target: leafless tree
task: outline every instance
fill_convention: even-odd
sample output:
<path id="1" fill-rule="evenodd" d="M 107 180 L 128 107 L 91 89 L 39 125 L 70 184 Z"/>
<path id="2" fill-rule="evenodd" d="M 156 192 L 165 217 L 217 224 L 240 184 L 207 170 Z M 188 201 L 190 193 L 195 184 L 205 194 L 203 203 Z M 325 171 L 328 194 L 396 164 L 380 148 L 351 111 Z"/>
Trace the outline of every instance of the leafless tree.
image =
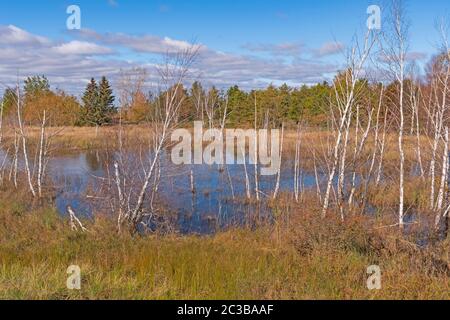
<path id="1" fill-rule="evenodd" d="M 74 231 L 78 231 L 79 228 L 81 231 L 82 232 L 87 232 L 88 230 L 84 227 L 82 223 L 78 218 L 73 210 L 69 205 L 67 208 L 67 211 L 69 215 L 71 229 Z"/>
<path id="2" fill-rule="evenodd" d="M 405 170 L 405 155 L 404 146 L 405 124 L 405 86 L 408 46 L 408 36 L 409 26 L 405 17 L 405 11 L 402 0 L 392 0 L 391 5 L 391 14 L 389 24 L 390 30 L 384 34 L 382 48 L 383 58 L 386 62 L 388 73 L 391 77 L 398 85 L 398 99 L 396 102 L 396 106 L 399 112 L 398 141 L 398 146 L 400 159 L 399 164 L 399 197 L 398 224 L 402 229 L 404 225 L 404 192 Z"/>
<path id="3" fill-rule="evenodd" d="M 383 157 L 385 140 L 386 130 L 386 123 L 387 113 L 384 107 L 384 91 L 385 89 L 382 83 L 380 87 L 380 92 L 378 96 L 378 105 L 376 114 L 376 118 L 374 132 L 374 143 L 370 163 L 367 174 L 365 178 L 364 190 L 362 197 L 364 202 L 363 209 L 364 210 L 366 206 L 367 202 L 367 196 L 369 185 L 374 175 L 375 165 L 378 158 L 379 166 L 380 167 L 382 166 L 382 161 Z M 381 124 L 384 128 L 383 135 L 382 139 L 380 139 L 380 134 Z M 381 116 L 382 111 L 384 114 L 384 122 L 380 124 Z M 376 178 L 376 185 L 378 181 L 381 169 L 379 167 L 379 172 Z"/>
<path id="4" fill-rule="evenodd" d="M 0 108 L 0 147 L 3 141 L 3 123 L 4 107 L 4 101 L 2 100 Z"/>
<path id="5" fill-rule="evenodd" d="M 450 206 L 448 202 L 448 194 L 449 172 L 449 137 L 447 117 L 449 109 L 448 96 L 450 92 L 449 88 L 450 82 L 450 49 L 448 41 L 448 26 L 443 20 L 438 27 L 442 41 L 442 47 L 441 52 L 432 62 L 430 70 L 431 94 L 430 104 L 427 110 L 428 115 L 433 128 L 432 158 L 430 166 L 431 187 L 430 200 L 430 208 L 436 212 L 435 227 L 439 230 L 442 219 L 447 218 Z M 439 145 L 442 145 L 442 162 L 439 164 L 442 169 L 437 197 L 435 200 L 434 190 L 436 182 L 435 179 L 435 166 L 437 163 L 437 151 Z"/>
<path id="6" fill-rule="evenodd" d="M 254 94 L 254 127 L 255 131 L 254 148 L 254 172 L 255 188 L 255 192 L 256 200 L 259 201 L 260 199 L 259 183 L 258 174 L 258 133 L 257 135 L 258 130 L 257 125 L 258 127 L 257 120 L 257 100 L 256 91 Z"/>
<path id="7" fill-rule="evenodd" d="M 136 231 L 140 224 L 145 224 L 144 220 L 152 218 L 154 214 L 153 209 L 153 201 L 157 192 L 160 179 L 160 158 L 163 151 L 168 145 L 171 131 L 177 126 L 176 120 L 181 106 L 185 99 L 185 95 L 180 94 L 183 83 L 188 76 L 189 70 L 197 55 L 198 51 L 197 47 L 193 46 L 177 54 L 167 54 L 165 60 L 158 68 L 158 73 L 160 80 L 155 102 L 154 110 L 152 110 L 151 120 L 149 127 L 152 136 L 151 147 L 148 153 L 147 158 L 143 165 L 143 177 L 141 186 L 136 190 L 134 184 L 127 183 L 125 172 L 125 164 L 120 165 L 120 161 L 115 161 L 114 166 L 115 178 L 114 178 L 118 196 L 116 200 L 118 209 L 118 230 L 122 230 L 124 226 L 128 226 L 132 231 Z M 151 203 L 145 208 L 145 199 L 149 199 Z"/>
<path id="8" fill-rule="evenodd" d="M 297 126 L 296 147 L 295 151 L 294 170 L 294 195 L 296 202 L 299 202 L 299 197 L 300 181 L 299 181 L 301 173 L 300 161 L 301 153 L 301 141 L 302 137 L 301 126 L 300 121 Z"/>
<path id="9" fill-rule="evenodd" d="M 419 109 L 420 109 L 420 103 L 422 99 L 421 85 L 417 75 L 416 74 L 416 66 L 412 65 L 411 78 L 409 84 L 409 100 L 411 108 L 412 119 L 411 120 L 411 136 L 415 130 L 416 136 L 416 154 L 418 166 L 419 166 L 420 176 L 423 181 L 425 181 L 425 172 L 422 158 L 421 137 L 421 129 Z"/>
<path id="10" fill-rule="evenodd" d="M 16 102 L 17 120 L 19 129 L 19 133 L 21 138 L 23 155 L 28 184 L 31 194 L 35 197 L 37 196 L 32 180 L 32 174 L 29 161 L 27 147 L 27 136 L 25 131 L 23 122 L 22 117 L 22 100 L 21 96 L 20 87 L 17 82 L 16 91 Z"/>
<path id="11" fill-rule="evenodd" d="M 278 164 L 278 168 L 276 182 L 274 191 L 273 195 L 273 199 L 276 199 L 278 195 L 280 187 L 281 174 L 282 160 L 283 153 L 284 137 L 284 123 L 282 123 L 281 128 L 281 134 L 280 149 L 280 153 L 279 158 L 280 160 Z M 272 141 L 271 143 L 275 143 L 277 142 Z"/>
<path id="12" fill-rule="evenodd" d="M 347 58 L 347 69 L 343 75 L 343 81 L 335 81 L 334 85 L 336 105 L 339 112 L 339 119 L 337 125 L 337 130 L 333 148 L 329 174 L 323 201 L 322 217 L 326 216 L 330 203 L 330 198 L 334 179 L 340 163 L 342 165 L 342 158 L 341 151 L 345 149 L 343 144 L 346 144 L 347 134 L 355 103 L 356 87 L 358 81 L 363 74 L 365 64 L 369 56 L 375 42 L 372 32 L 368 31 L 364 39 L 364 44 L 362 48 L 357 43 L 351 48 Z M 340 173 L 343 173 L 342 166 Z"/>

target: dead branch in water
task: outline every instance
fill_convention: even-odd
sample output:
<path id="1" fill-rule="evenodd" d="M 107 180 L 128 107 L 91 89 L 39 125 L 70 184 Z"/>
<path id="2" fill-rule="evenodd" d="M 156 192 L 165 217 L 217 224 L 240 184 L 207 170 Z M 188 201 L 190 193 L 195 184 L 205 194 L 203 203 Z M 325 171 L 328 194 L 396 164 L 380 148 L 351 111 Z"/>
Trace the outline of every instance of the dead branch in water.
<path id="1" fill-rule="evenodd" d="M 67 211 L 69 214 L 71 229 L 74 231 L 78 231 L 78 228 L 80 228 L 81 232 L 86 232 L 88 231 L 77 217 L 75 213 L 71 207 L 69 205 L 67 208 Z"/>

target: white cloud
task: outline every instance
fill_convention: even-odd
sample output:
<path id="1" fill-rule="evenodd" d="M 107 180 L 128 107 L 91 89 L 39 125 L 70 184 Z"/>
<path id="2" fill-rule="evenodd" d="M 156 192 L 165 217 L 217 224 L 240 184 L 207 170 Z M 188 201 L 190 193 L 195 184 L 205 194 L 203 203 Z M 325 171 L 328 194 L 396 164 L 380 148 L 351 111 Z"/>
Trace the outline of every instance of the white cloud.
<path id="1" fill-rule="evenodd" d="M 52 48 L 57 52 L 62 54 L 85 55 L 109 54 L 114 51 L 109 48 L 93 43 L 75 40 L 68 43 L 64 43 Z"/>
<path id="2" fill-rule="evenodd" d="M 244 46 L 253 52 L 267 52 L 276 57 L 277 59 L 265 59 L 253 56 L 248 56 L 216 51 L 201 45 L 195 70 L 204 80 L 218 86 L 223 85 L 241 84 L 250 89 L 253 84 L 260 83 L 258 79 L 267 79 L 266 84 L 275 81 L 288 81 L 299 84 L 308 83 L 313 83 L 324 80 L 327 75 L 336 71 L 337 66 L 315 61 L 301 60 L 300 56 L 305 47 L 299 43 L 286 43 L 275 45 L 268 44 L 262 45 L 248 45 Z M 91 30 L 82 30 L 78 35 L 86 39 L 109 45 L 119 45 L 141 53 L 164 54 L 168 52 L 177 52 L 191 46 L 189 42 L 157 37 L 152 35 L 132 36 L 120 33 L 116 34 L 100 34 Z M 294 57 L 295 62 L 287 62 L 282 59 L 278 59 L 283 57 Z"/>
<path id="3" fill-rule="evenodd" d="M 165 37 L 164 40 L 165 47 L 166 46 L 176 50 L 184 50 L 188 49 L 193 45 L 185 41 L 174 40 L 168 37 Z"/>
<path id="4" fill-rule="evenodd" d="M 149 81 L 157 83 L 158 75 L 154 65 L 163 54 L 177 52 L 191 46 L 189 42 L 170 38 L 147 35 L 136 36 L 121 33 L 101 34 L 91 30 L 85 30 L 70 34 L 76 38 L 68 42 L 54 42 L 13 26 L 4 27 L 0 26 L 0 35 L 8 35 L 8 37 L 0 37 L 0 85 L 15 83 L 18 72 L 21 78 L 38 74 L 45 74 L 53 85 L 72 93 L 79 94 L 91 77 L 99 77 L 104 75 L 110 78 L 114 84 L 121 70 L 140 66 L 148 69 Z M 223 88 L 236 84 L 245 89 L 267 86 L 270 82 L 277 83 L 286 82 L 294 84 L 313 83 L 325 80 L 329 74 L 334 73 L 339 67 L 316 60 L 305 60 L 293 54 L 302 48 L 298 45 L 284 44 L 265 48 L 280 53 L 272 59 L 217 51 L 202 46 L 197 60 L 191 71 L 192 79 L 199 79 L 207 84 Z M 282 51 L 291 56 L 288 62 L 282 58 Z M 131 50 L 138 55 L 128 54 L 124 55 L 118 52 L 128 52 Z M 26 51 L 21 48 L 18 43 L 28 46 Z M 109 47 L 118 49 L 113 52 Z"/>
<path id="5" fill-rule="evenodd" d="M 428 54 L 424 52 L 413 51 L 407 53 L 405 59 L 408 62 L 424 61 L 428 58 Z M 376 57 L 379 62 L 385 63 L 389 63 L 397 61 L 397 57 L 394 56 L 389 53 L 381 53 Z"/>
<path id="6" fill-rule="evenodd" d="M 43 37 L 33 35 L 13 25 L 7 26 L 0 26 L 0 44 L 15 45 L 32 45 L 47 44 L 51 41 Z"/>
<path id="7" fill-rule="evenodd" d="M 268 53 L 275 56 L 298 56 L 302 54 L 304 50 L 305 46 L 300 43 L 284 43 L 280 44 L 247 44 L 242 47 L 252 52 Z"/>
<path id="8" fill-rule="evenodd" d="M 413 52 L 409 52 L 407 55 L 406 59 L 409 61 L 423 60 L 427 59 L 428 55 L 426 53 L 422 52 L 419 52 L 415 51 Z"/>
<path id="9" fill-rule="evenodd" d="M 117 45 L 126 47 L 142 53 L 164 54 L 168 52 L 173 53 L 184 50 L 192 45 L 189 42 L 172 39 L 168 37 L 163 38 L 151 35 L 146 35 L 138 36 L 121 33 L 112 33 L 100 34 L 92 30 L 84 29 L 73 33 L 85 39 L 94 40 L 107 45 Z"/>
<path id="10" fill-rule="evenodd" d="M 327 42 L 322 45 L 322 47 L 315 51 L 317 57 L 323 57 L 333 55 L 340 53 L 344 49 L 344 45 L 342 43 L 338 42 Z"/>

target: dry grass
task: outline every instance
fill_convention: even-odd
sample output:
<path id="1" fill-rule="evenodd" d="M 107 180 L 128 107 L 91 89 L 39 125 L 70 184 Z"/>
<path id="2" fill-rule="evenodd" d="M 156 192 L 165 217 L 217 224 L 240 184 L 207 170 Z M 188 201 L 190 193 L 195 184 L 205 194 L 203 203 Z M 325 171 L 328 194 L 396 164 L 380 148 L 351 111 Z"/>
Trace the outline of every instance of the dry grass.
<path id="1" fill-rule="evenodd" d="M 101 217 L 89 224 L 90 233 L 82 234 L 70 231 L 67 222 L 60 218 L 51 206 L 40 204 L 33 205 L 15 193 L 3 190 L 0 208 L 0 299 L 302 299 L 450 299 L 450 285 L 449 270 L 448 243 L 441 243 L 429 249 L 419 250 L 389 230 L 378 231 L 364 218 L 354 217 L 343 223 L 331 216 L 327 221 L 317 218 L 317 207 L 313 202 L 288 206 L 289 217 L 281 212 L 275 224 L 254 230 L 236 229 L 208 237 L 170 235 L 160 236 L 153 235 L 136 237 L 116 234 L 111 222 Z M 382 291 L 369 291 L 366 287 L 366 268 L 374 263 L 382 268 Z M 67 266 L 76 264 L 82 268 L 82 290 L 72 292 L 66 288 Z"/>
<path id="2" fill-rule="evenodd" d="M 119 130 L 119 126 L 107 126 L 96 129 L 95 127 L 52 127 L 47 129 L 49 134 L 58 133 L 54 139 L 54 144 L 60 151 L 64 151 L 68 149 L 89 149 L 104 148 L 110 146 L 115 146 Z M 312 155 L 315 153 L 318 158 L 322 158 L 327 154 L 327 143 L 333 144 L 333 135 L 328 131 L 317 128 L 306 128 L 302 133 L 302 144 L 301 148 L 302 159 L 309 168 L 312 160 Z M 139 140 L 143 142 L 149 142 L 151 137 L 151 130 L 146 125 L 127 125 L 123 127 L 123 136 L 131 140 Z M 386 163 L 398 162 L 398 137 L 393 133 L 386 136 L 386 146 L 385 159 Z M 286 130 L 285 133 L 283 151 L 287 154 L 294 154 L 297 136 L 296 130 Z M 405 136 L 405 145 L 406 159 L 416 159 L 416 136 Z M 39 139 L 40 132 L 40 128 L 36 127 L 27 127 L 26 131 L 31 143 Z M 430 142 L 424 135 L 421 140 L 423 159 L 427 162 L 430 149 Z M 11 128 L 5 128 L 4 136 L 7 143 L 12 143 L 15 131 Z M 369 137 L 367 141 L 366 152 L 362 157 L 369 156 L 374 144 L 373 137 Z M 353 137 L 350 137 L 349 145 L 351 150 L 353 150 Z M 353 152 L 348 152 L 350 158 Z"/>
<path id="3" fill-rule="evenodd" d="M 119 126 L 111 126 L 107 127 L 99 127 L 98 129 L 94 127 L 51 127 L 46 129 L 48 134 L 51 135 L 56 134 L 53 139 L 53 145 L 59 152 L 63 152 L 71 150 L 80 150 L 99 149 L 111 147 L 116 147 L 119 130 Z M 150 141 L 150 130 L 144 126 L 132 125 L 132 126 L 123 126 L 123 134 L 124 138 L 135 139 L 146 141 Z M 26 132 L 31 144 L 35 145 L 39 138 L 40 132 L 40 128 L 36 127 L 27 127 Z M 12 144 L 13 142 L 14 132 L 12 128 L 6 128 L 4 135 L 6 144 Z"/>

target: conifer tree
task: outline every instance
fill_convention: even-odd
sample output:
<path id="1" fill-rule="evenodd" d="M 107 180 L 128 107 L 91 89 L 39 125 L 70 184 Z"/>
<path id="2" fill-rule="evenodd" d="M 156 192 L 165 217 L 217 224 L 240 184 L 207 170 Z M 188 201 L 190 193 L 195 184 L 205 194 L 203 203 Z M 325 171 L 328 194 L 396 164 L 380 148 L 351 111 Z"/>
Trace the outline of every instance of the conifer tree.
<path id="1" fill-rule="evenodd" d="M 115 110 L 114 105 L 115 98 L 113 95 L 113 91 L 106 77 L 102 77 L 98 89 L 98 119 L 103 123 L 107 123 L 111 122 L 111 117 Z"/>
<path id="2" fill-rule="evenodd" d="M 114 107 L 114 103 L 115 97 L 113 96 L 113 92 L 109 83 L 105 76 L 103 77 L 98 85 L 93 77 L 87 86 L 84 94 L 82 98 L 83 105 L 82 124 L 100 126 L 111 122 L 111 118 L 115 110 Z"/>
<path id="3" fill-rule="evenodd" d="M 35 76 L 31 77 L 28 77 L 24 82 L 24 88 L 25 96 L 29 97 L 30 98 L 36 96 L 40 94 L 48 93 L 50 90 L 50 85 L 48 79 L 44 76 Z"/>
<path id="4" fill-rule="evenodd" d="M 90 82 L 87 86 L 82 98 L 83 106 L 82 122 L 84 124 L 97 126 L 102 124 L 97 117 L 99 101 L 98 86 L 94 78 L 92 78 Z"/>

